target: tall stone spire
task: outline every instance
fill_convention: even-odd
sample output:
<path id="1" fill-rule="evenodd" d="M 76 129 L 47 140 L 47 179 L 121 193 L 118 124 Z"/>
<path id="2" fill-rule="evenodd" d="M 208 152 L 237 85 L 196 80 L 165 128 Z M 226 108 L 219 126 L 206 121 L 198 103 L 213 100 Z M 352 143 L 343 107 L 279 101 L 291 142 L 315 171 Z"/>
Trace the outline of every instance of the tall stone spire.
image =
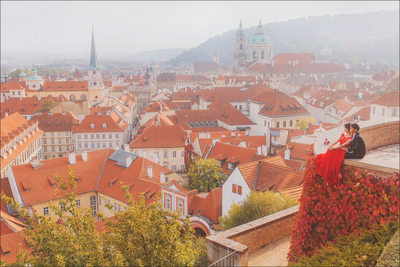
<path id="1" fill-rule="evenodd" d="M 257 27 L 256 31 L 256 35 L 263 35 L 264 33 L 263 26 L 261 21 L 261 17 L 260 19 L 259 24 Z"/>
<path id="2" fill-rule="evenodd" d="M 243 31 L 242 22 L 240 19 L 240 22 L 239 27 L 237 32 L 237 36 L 242 36 L 243 35 Z"/>
<path id="3" fill-rule="evenodd" d="M 99 69 L 97 55 L 95 46 L 94 31 L 93 24 L 92 26 L 92 40 L 91 47 L 90 62 L 89 69 Z"/>

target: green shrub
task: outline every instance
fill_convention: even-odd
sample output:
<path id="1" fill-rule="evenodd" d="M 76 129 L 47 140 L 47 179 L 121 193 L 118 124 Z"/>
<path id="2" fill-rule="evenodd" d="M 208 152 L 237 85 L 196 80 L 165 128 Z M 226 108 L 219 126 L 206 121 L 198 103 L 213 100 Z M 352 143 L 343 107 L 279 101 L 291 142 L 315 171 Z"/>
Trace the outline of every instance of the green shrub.
<path id="1" fill-rule="evenodd" d="M 398 229 L 397 231 L 390 240 L 388 244 L 385 247 L 380 257 L 376 266 L 400 266 L 400 257 L 399 253 L 400 249 L 399 241 L 400 237 L 400 233 Z"/>
<path id="2" fill-rule="evenodd" d="M 195 241 L 195 245 L 194 245 L 196 250 L 199 251 L 199 254 L 196 261 L 195 266 L 208 266 L 207 257 L 207 247 L 205 238 L 201 237 L 197 237 Z"/>
<path id="3" fill-rule="evenodd" d="M 288 196 L 277 193 L 270 191 L 262 192 L 252 191 L 249 195 L 243 202 L 239 203 L 233 203 L 227 215 L 223 216 L 220 220 L 220 225 L 223 231 L 231 228 L 265 216 L 291 207 L 297 205 L 299 201 L 289 198 Z"/>
<path id="4" fill-rule="evenodd" d="M 318 251 L 311 257 L 304 256 L 298 259 L 298 262 L 293 262 L 289 263 L 289 266 L 375 266 L 380 255 L 385 246 L 399 227 L 399 222 L 390 222 L 380 226 L 375 226 L 372 230 L 350 236 L 341 236 L 335 244 L 331 243 L 326 247 L 323 248 Z"/>

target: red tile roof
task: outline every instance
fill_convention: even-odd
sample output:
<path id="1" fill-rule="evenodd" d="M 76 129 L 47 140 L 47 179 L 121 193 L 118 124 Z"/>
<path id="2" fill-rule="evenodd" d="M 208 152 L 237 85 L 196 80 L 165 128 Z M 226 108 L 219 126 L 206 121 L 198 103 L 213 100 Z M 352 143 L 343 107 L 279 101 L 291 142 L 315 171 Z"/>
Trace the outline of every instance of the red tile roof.
<path id="1" fill-rule="evenodd" d="M 220 160 L 226 160 L 226 163 L 222 165 L 222 170 L 227 173 L 230 173 L 231 171 L 227 169 L 227 163 L 230 162 L 240 164 L 250 162 L 258 159 L 265 158 L 264 156 L 257 155 L 257 150 L 255 149 L 244 148 L 228 144 L 224 144 L 217 141 L 214 146 L 207 150 L 203 157 L 204 158 L 214 158 Z"/>
<path id="2" fill-rule="evenodd" d="M 370 108 L 369 106 L 361 109 L 350 116 L 344 119 L 343 121 L 349 122 L 354 121 L 361 121 L 370 120 Z"/>
<path id="3" fill-rule="evenodd" d="M 399 106 L 400 98 L 400 94 L 398 90 L 396 91 L 394 91 L 387 93 L 378 99 L 375 99 L 377 100 L 371 102 L 371 104 L 375 104 L 380 105 L 394 107 Z"/>
<path id="4" fill-rule="evenodd" d="M 46 91 L 87 91 L 88 89 L 88 81 L 45 81 L 43 86 L 43 90 Z"/>
<path id="5" fill-rule="evenodd" d="M 17 82 L 9 81 L 6 83 L 0 83 L 1 93 L 6 93 L 11 91 L 9 90 L 25 90 L 27 89 L 24 82 Z"/>
<path id="6" fill-rule="evenodd" d="M 30 164 L 21 165 L 12 167 L 16 183 L 19 189 L 24 204 L 28 206 L 56 199 L 60 196 L 55 194 L 55 188 L 48 181 L 56 175 L 60 175 L 65 181 L 70 167 L 76 176 L 81 179 L 77 182 L 76 193 L 78 195 L 96 190 L 101 193 L 114 198 L 123 202 L 127 202 L 124 196 L 124 192 L 121 187 L 122 183 L 128 186 L 133 197 L 137 199 L 140 193 L 147 193 L 147 197 L 160 191 L 160 173 L 168 174 L 172 171 L 141 157 L 137 157 L 128 168 L 117 165 L 116 161 L 109 159 L 115 151 L 114 149 L 92 151 L 87 153 L 88 160 L 85 163 L 80 155 L 76 156 L 76 163 L 70 166 L 68 157 L 55 158 L 42 161 L 40 168 L 32 169 Z M 152 165 L 153 178 L 147 177 L 147 166 Z M 29 187 L 29 191 L 24 190 L 24 187 Z"/>
<path id="7" fill-rule="evenodd" d="M 304 64 L 308 65 L 316 61 L 315 55 L 312 53 L 281 53 L 274 57 L 274 65 L 280 65 L 293 64 L 295 60 L 299 62 L 296 64 Z"/>
<path id="8" fill-rule="evenodd" d="M 122 132 L 126 129 L 127 125 L 128 124 L 118 117 L 118 115 L 114 116 L 112 114 L 110 115 L 88 115 L 84 118 L 80 124 L 73 129 L 73 132 L 79 133 L 88 132 Z M 103 126 L 104 122 L 106 126 L 104 129 Z M 92 123 L 94 127 L 92 129 L 91 127 Z"/>
<path id="9" fill-rule="evenodd" d="M 189 212 L 193 212 L 193 215 L 197 215 L 199 214 L 206 217 L 215 223 L 218 223 L 218 219 L 222 214 L 222 187 L 211 190 L 209 193 L 200 193 L 194 195 L 189 207 Z"/>
<path id="10" fill-rule="evenodd" d="M 271 117 L 280 116 L 301 115 L 305 114 L 309 114 L 305 108 L 293 97 L 290 97 L 281 93 L 279 93 L 279 94 L 275 99 L 271 98 L 263 107 L 260 111 L 259 114 L 265 115 Z"/>
<path id="11" fill-rule="evenodd" d="M 142 133 L 129 143 L 130 148 L 167 148 L 184 147 L 186 134 L 179 125 L 169 126 L 154 126 L 152 125 L 145 128 Z"/>
<path id="12" fill-rule="evenodd" d="M 41 115 L 33 116 L 31 119 L 37 120 L 39 123 L 39 128 L 44 131 L 46 132 L 67 131 L 72 131 L 73 127 L 79 124 L 79 120 L 71 113 L 67 112 L 69 113 L 53 113 L 55 114 L 44 113 Z"/>
<path id="13" fill-rule="evenodd" d="M 308 149 L 309 151 L 310 145 L 308 144 L 296 143 L 292 142 L 288 142 L 287 145 L 291 152 L 290 155 L 290 159 L 294 159 L 299 160 L 306 161 L 308 157 L 307 154 Z M 286 148 L 283 148 L 279 153 L 280 156 L 284 157 L 285 152 Z"/>
<path id="14" fill-rule="evenodd" d="M 303 180 L 304 172 L 300 171 L 293 171 L 293 169 L 287 166 L 282 157 L 272 157 L 239 165 L 238 167 L 243 176 L 251 190 L 264 191 L 271 190 L 278 191 L 299 186 Z"/>
<path id="15" fill-rule="evenodd" d="M 30 250 L 26 241 L 22 233 L 23 232 L 14 232 L 16 233 L 11 233 L 1 236 L 0 245 L 1 249 L 0 253 L 1 257 L 0 258 L 6 262 L 10 264 L 15 262 L 17 258 L 17 256 L 20 250 L 24 250 L 29 253 L 31 251 Z"/>
<path id="16" fill-rule="evenodd" d="M 52 100 L 56 103 L 63 101 L 66 98 L 48 97 L 44 97 L 39 100 L 37 97 L 23 97 L 21 98 L 10 98 L 2 103 L 1 104 L 1 118 L 5 117 L 5 113 L 11 114 L 17 112 L 21 114 L 22 115 L 32 115 L 37 112 L 41 112 L 40 111 L 44 102 L 51 99 Z"/>

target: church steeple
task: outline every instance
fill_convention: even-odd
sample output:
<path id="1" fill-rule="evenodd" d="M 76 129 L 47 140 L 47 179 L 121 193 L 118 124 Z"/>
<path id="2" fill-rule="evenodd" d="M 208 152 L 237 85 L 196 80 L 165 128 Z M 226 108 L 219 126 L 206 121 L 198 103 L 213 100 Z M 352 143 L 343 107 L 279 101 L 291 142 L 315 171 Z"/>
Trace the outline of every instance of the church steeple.
<path id="1" fill-rule="evenodd" d="M 237 32 L 237 36 L 243 36 L 243 31 L 242 22 L 240 19 L 240 22 L 239 27 Z"/>
<path id="2" fill-rule="evenodd" d="M 93 24 L 92 26 L 92 40 L 91 47 L 90 62 L 89 69 L 99 69 L 97 55 L 95 46 L 94 31 Z"/>
<path id="3" fill-rule="evenodd" d="M 264 33 L 263 26 L 261 21 L 261 17 L 260 19 L 259 24 L 257 27 L 256 31 L 256 35 L 263 35 Z"/>

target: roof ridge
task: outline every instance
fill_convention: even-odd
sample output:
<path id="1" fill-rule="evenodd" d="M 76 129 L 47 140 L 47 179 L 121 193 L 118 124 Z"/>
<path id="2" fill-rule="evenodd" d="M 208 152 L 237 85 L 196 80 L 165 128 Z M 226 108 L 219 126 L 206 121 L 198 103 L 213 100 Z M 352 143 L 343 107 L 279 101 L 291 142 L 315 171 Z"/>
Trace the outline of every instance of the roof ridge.
<path id="1" fill-rule="evenodd" d="M 98 179 L 95 189 L 95 191 L 97 191 L 99 183 L 100 183 L 100 180 L 102 176 L 103 171 L 105 166 L 106 160 L 107 160 L 110 149 L 108 149 L 104 160 L 103 163 Z"/>

